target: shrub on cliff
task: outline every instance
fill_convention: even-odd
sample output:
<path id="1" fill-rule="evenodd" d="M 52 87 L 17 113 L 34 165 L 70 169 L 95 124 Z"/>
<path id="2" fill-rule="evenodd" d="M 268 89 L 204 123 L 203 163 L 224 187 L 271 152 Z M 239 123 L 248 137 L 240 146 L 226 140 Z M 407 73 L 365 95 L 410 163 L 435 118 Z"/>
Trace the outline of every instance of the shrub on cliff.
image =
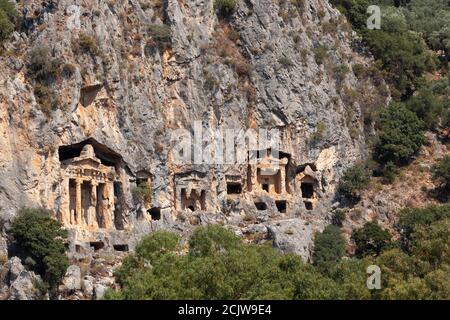
<path id="1" fill-rule="evenodd" d="M 53 81 L 59 73 L 59 69 L 62 62 L 58 59 L 52 57 L 51 53 L 49 48 L 45 46 L 38 46 L 33 48 L 30 52 L 28 56 L 27 71 L 27 76 L 37 82 L 47 84 Z"/>
<path id="2" fill-rule="evenodd" d="M 450 156 L 446 156 L 443 158 L 431 168 L 433 179 L 443 190 L 450 191 Z"/>
<path id="3" fill-rule="evenodd" d="M 355 201 L 359 200 L 361 191 L 369 184 L 370 180 L 370 176 L 368 168 L 363 164 L 356 164 L 356 165 L 347 169 L 344 173 L 339 183 L 338 192 L 344 196 L 351 201 Z"/>
<path id="4" fill-rule="evenodd" d="M 15 25 L 18 20 L 18 15 L 14 5 L 11 1 L 7 0 L 0 0 L 0 44 L 9 38 L 14 29 Z"/>
<path id="5" fill-rule="evenodd" d="M 69 261 L 65 253 L 65 240 L 67 236 L 66 230 L 62 229 L 62 225 L 52 217 L 51 212 L 44 209 L 20 209 L 12 225 L 10 232 L 13 237 L 15 243 L 28 262 L 29 265 L 33 265 L 33 269 L 41 275 L 53 294 L 56 292 L 57 286 L 63 277 L 69 265 Z"/>
<path id="6" fill-rule="evenodd" d="M 140 201 L 142 201 L 146 203 L 150 203 L 152 199 L 152 191 L 151 186 L 146 182 L 141 183 L 132 189 L 132 193 L 135 198 Z"/>
<path id="7" fill-rule="evenodd" d="M 161 25 L 153 24 L 148 27 L 148 31 L 152 39 L 153 43 L 157 45 L 160 49 L 165 49 L 171 46 L 172 36 L 171 30 L 170 26 L 165 25 Z"/>
<path id="8" fill-rule="evenodd" d="M 221 16 L 226 17 L 230 16 L 233 13 L 236 6 L 237 1 L 235 0 L 215 0 L 214 3 L 215 8 L 216 8 Z"/>

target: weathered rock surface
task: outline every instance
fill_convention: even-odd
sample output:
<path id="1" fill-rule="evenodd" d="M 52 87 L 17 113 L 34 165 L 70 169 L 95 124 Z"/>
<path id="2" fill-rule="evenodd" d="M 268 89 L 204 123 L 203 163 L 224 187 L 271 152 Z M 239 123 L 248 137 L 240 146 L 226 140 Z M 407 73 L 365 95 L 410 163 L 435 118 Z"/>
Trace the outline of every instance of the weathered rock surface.
<path id="1" fill-rule="evenodd" d="M 40 294 L 36 287 L 38 283 L 42 281 L 40 277 L 31 271 L 27 271 L 23 265 L 18 257 L 12 257 L 7 264 L 7 268 L 9 272 L 9 300 L 32 300 L 40 298 Z"/>
<path id="2" fill-rule="evenodd" d="M 283 220 L 267 226 L 268 231 L 270 236 L 273 240 L 274 247 L 285 253 L 294 253 L 300 255 L 305 262 L 310 261 L 313 245 L 313 232 L 311 224 L 300 219 L 291 219 L 287 220 Z"/>
<path id="3" fill-rule="evenodd" d="M 63 286 L 65 287 L 64 289 L 69 291 L 80 290 L 81 288 L 81 271 L 79 266 L 75 265 L 71 265 L 67 270 L 66 274 L 63 280 Z"/>
<path id="4" fill-rule="evenodd" d="M 80 261 L 102 250 L 129 251 L 143 234 L 167 227 L 185 235 L 195 226 L 210 223 L 223 223 L 231 226 L 241 234 L 264 234 L 266 226 L 274 236 L 276 246 L 284 251 L 297 253 L 308 261 L 313 230 L 307 223 L 312 222 L 320 226 L 328 218 L 338 180 L 344 169 L 364 157 L 365 138 L 364 127 L 364 111 L 389 100 L 383 83 L 358 79 L 353 71 L 355 65 L 369 66 L 372 59 L 353 51 L 355 36 L 342 16 L 325 0 L 305 0 L 303 6 L 297 7 L 291 1 L 239 0 L 234 14 L 228 19 L 218 19 L 212 1 L 186 0 L 166 0 L 162 8 L 142 5 L 140 1 L 82 1 L 78 0 L 32 1 L 17 4 L 25 22 L 23 31 L 15 33 L 5 47 L 10 54 L 0 57 L 0 212 L 4 221 L 11 221 L 21 206 L 41 206 L 52 210 L 59 220 L 64 213 L 69 222 L 71 254 Z M 171 137 L 174 130 L 184 128 L 192 132 L 195 121 L 200 121 L 205 134 L 230 129 L 279 129 L 282 137 L 280 148 L 289 160 L 290 179 L 282 193 L 248 191 L 247 166 L 204 165 L 181 168 L 173 162 Z M 111 184 L 115 191 L 101 192 L 99 184 L 91 184 L 88 195 L 95 201 L 104 199 L 110 213 L 112 198 L 123 213 L 120 219 L 111 216 L 111 229 L 102 228 L 102 221 L 92 225 L 73 225 L 75 206 L 70 204 L 70 183 L 74 183 L 73 191 L 80 192 L 82 181 L 65 181 L 63 161 L 77 157 L 88 140 L 103 164 L 114 168 L 117 178 Z M 26 71 L 34 48 L 48 48 L 52 59 L 60 61 L 62 69 L 73 72 L 59 73 L 48 85 L 52 98 L 52 111 L 46 113 L 37 93 L 35 80 Z M 208 208 L 193 212 L 189 206 L 177 209 L 177 175 L 194 174 L 200 176 Z M 99 298 L 110 283 L 107 276 L 99 282 L 86 276 L 73 266 L 64 282 L 68 290 L 84 291 L 86 295 Z M 164 24 L 171 30 L 171 47 L 163 49 L 152 32 L 151 26 Z M 143 178 L 151 182 L 151 201 L 136 200 L 132 192 Z M 237 176 L 244 188 L 241 195 L 228 197 L 227 178 Z M 26 297 L 32 276 L 21 277 L 21 288 L 14 295 Z M 305 201 L 300 179 L 308 180 L 314 199 Z M 91 202 L 86 210 L 91 217 L 99 205 Z M 186 190 L 193 189 L 192 182 L 186 182 Z"/>

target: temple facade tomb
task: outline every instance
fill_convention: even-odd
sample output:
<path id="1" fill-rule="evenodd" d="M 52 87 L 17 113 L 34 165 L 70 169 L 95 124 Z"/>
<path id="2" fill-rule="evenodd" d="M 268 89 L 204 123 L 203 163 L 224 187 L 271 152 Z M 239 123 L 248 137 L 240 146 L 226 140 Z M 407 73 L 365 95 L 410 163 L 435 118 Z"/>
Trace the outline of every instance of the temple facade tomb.
<path id="1" fill-rule="evenodd" d="M 244 186 L 241 175 L 237 173 L 232 173 L 234 174 L 226 174 L 225 177 L 226 181 L 227 195 L 232 197 L 241 195 L 244 191 L 243 188 Z"/>
<path id="2" fill-rule="evenodd" d="M 78 227 L 90 230 L 105 229 L 110 229 L 115 227 L 115 215 L 119 211 L 118 204 L 121 190 L 118 190 L 122 184 L 118 179 L 118 175 L 114 166 L 106 166 L 95 154 L 94 148 L 90 143 L 83 146 L 79 156 L 74 157 L 61 161 L 60 183 L 61 193 L 61 204 L 58 214 L 63 225 L 67 227 Z"/>
<path id="3" fill-rule="evenodd" d="M 176 210 L 184 210 L 188 209 L 191 211 L 203 211 L 208 210 L 208 206 L 207 193 L 210 192 L 211 187 L 206 177 L 205 173 L 193 170 L 195 171 L 186 172 L 175 174 L 175 197 L 174 201 Z"/>
<path id="4" fill-rule="evenodd" d="M 266 192 L 270 195 L 275 196 L 280 195 L 284 195 L 287 193 L 286 182 L 286 168 L 288 164 L 288 158 L 279 158 L 273 157 L 270 150 L 262 157 L 258 157 L 255 164 L 249 164 L 248 168 L 249 172 L 247 173 L 248 179 L 248 189 L 257 193 Z"/>
<path id="5" fill-rule="evenodd" d="M 307 210 L 313 210 L 316 205 L 318 201 L 318 196 L 317 191 L 319 188 L 319 180 L 315 171 L 308 165 L 306 165 L 303 171 L 298 174 L 296 178 L 297 182 L 300 186 L 300 190 L 302 199 Z"/>

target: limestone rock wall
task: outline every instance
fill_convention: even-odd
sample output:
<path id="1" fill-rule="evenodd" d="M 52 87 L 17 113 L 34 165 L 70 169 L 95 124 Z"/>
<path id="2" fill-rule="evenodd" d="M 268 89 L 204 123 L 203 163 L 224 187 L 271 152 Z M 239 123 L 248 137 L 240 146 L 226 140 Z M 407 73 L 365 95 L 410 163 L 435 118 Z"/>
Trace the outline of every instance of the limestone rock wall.
<path id="1" fill-rule="evenodd" d="M 123 182 L 124 204 L 127 208 L 127 222 L 142 233 L 154 229 L 154 225 L 139 225 L 138 217 L 143 205 L 135 203 L 131 192 L 139 172 L 151 173 L 152 207 L 160 208 L 164 225 L 174 225 L 180 220 L 190 224 L 205 223 L 228 210 L 226 206 L 237 205 L 236 216 L 223 218 L 225 223 L 236 224 L 246 215 L 255 215 L 261 222 L 273 218 L 270 213 L 257 212 L 250 197 L 239 202 L 226 202 L 225 167 L 207 168 L 206 182 L 210 189 L 211 215 L 203 213 L 194 219 L 186 212 L 176 213 L 174 178 L 179 169 L 171 162 L 170 138 L 172 130 L 183 128 L 192 130 L 194 121 L 201 120 L 205 131 L 255 128 L 278 129 L 283 133 L 282 150 L 289 154 L 297 167 L 308 164 L 315 168 L 321 200 L 318 210 L 308 214 L 323 222 L 332 203 L 337 181 L 345 168 L 364 157 L 365 136 L 364 117 L 370 108 L 384 104 L 389 97 L 381 88 L 385 85 L 372 80 L 359 80 L 354 73 L 355 65 L 370 66 L 371 59 L 354 52 L 355 35 L 343 17 L 324 0 L 306 0 L 300 8 L 285 0 L 239 0 L 234 15 L 228 19 L 218 19 L 212 1 L 188 0 L 160 0 L 161 6 L 149 5 L 146 1 L 32 0 L 18 3 L 25 24 L 22 32 L 15 32 L 0 61 L 0 213 L 6 221 L 22 206 L 42 206 L 57 212 L 61 204 L 59 148 L 92 139 L 120 155 L 127 178 Z M 47 47 L 53 59 L 60 59 L 61 66 L 71 70 L 70 75 L 58 75 L 50 86 L 55 103 L 51 114 L 46 114 L 40 106 L 33 81 L 27 73 L 30 52 L 37 47 Z M 162 48 L 155 40 L 154 25 L 169 25 L 171 32 L 171 48 Z M 293 193 L 291 197 L 297 216 L 305 210 L 300 195 Z M 79 50 L 82 37 L 93 40 L 86 50 Z M 112 236 L 126 238 L 134 237 L 126 233 Z"/>

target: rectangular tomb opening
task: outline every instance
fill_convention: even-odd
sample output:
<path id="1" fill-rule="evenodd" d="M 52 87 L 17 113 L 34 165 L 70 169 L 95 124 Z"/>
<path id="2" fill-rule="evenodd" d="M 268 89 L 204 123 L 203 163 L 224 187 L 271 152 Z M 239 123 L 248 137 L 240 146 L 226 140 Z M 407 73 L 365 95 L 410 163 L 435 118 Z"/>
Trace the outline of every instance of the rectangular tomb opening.
<path id="1" fill-rule="evenodd" d="M 82 216 L 85 222 L 89 222 L 89 210 L 91 206 L 91 185 L 89 181 L 83 181 L 81 185 L 81 198 L 82 212 Z"/>
<path id="2" fill-rule="evenodd" d="M 69 179 L 69 203 L 70 223 L 72 224 L 76 224 L 76 183 L 75 179 Z"/>
<path id="3" fill-rule="evenodd" d="M 125 224 L 123 212 L 123 208 L 125 200 L 124 199 L 122 183 L 119 181 L 114 181 L 113 185 L 114 201 L 115 205 L 114 210 L 114 223 L 117 230 L 123 230 Z"/>
<path id="4" fill-rule="evenodd" d="M 126 244 L 117 244 L 113 245 L 113 247 L 115 251 L 128 252 L 129 250 L 129 246 Z"/>
<path id="5" fill-rule="evenodd" d="M 96 209 L 96 215 L 97 221 L 99 228 L 106 228 L 106 224 L 104 220 L 104 214 L 106 214 L 107 206 L 107 201 L 104 197 L 105 189 L 105 183 L 99 183 L 96 187 L 97 200 Z"/>
<path id="6" fill-rule="evenodd" d="M 276 206 L 278 211 L 281 213 L 286 213 L 287 205 L 287 204 L 286 200 L 278 200 L 276 201 L 275 202 Z"/>
<path id="7" fill-rule="evenodd" d="M 151 218 L 151 220 L 156 221 L 161 219 L 161 208 L 159 207 L 153 207 L 147 211 Z"/>
<path id="8" fill-rule="evenodd" d="M 314 187 L 312 183 L 307 182 L 303 182 L 301 183 L 301 187 L 302 197 L 305 198 L 313 198 L 314 194 Z"/>
<path id="9" fill-rule="evenodd" d="M 227 185 L 227 194 L 241 194 L 242 192 L 242 187 L 241 183 L 233 182 L 228 182 Z"/>
<path id="10" fill-rule="evenodd" d="M 253 203 L 256 205 L 254 206 L 258 209 L 256 210 L 262 211 L 267 210 L 267 206 L 266 203 L 258 201 Z"/>

